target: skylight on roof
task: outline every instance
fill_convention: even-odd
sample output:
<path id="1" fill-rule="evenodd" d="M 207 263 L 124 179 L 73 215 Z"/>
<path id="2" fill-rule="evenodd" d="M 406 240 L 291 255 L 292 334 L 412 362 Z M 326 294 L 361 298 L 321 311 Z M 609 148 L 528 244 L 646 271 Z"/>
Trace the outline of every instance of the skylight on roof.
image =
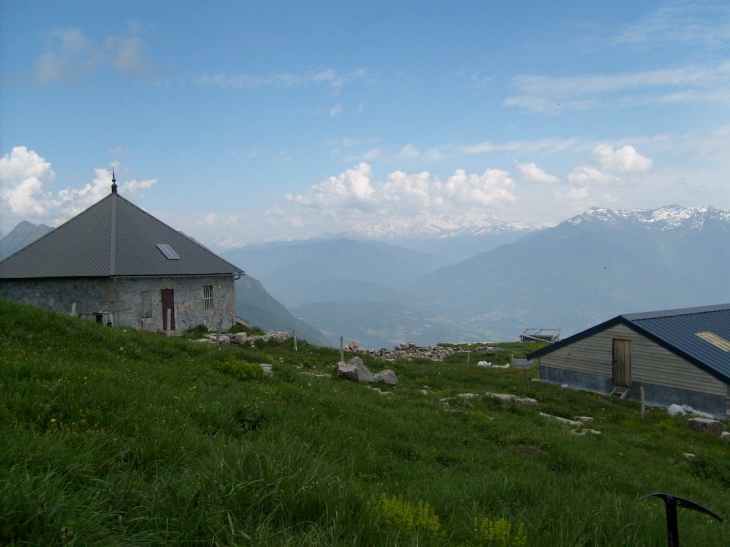
<path id="1" fill-rule="evenodd" d="M 730 341 L 726 340 L 723 338 L 711 332 L 697 332 L 696 335 L 702 339 L 725 352 L 730 352 Z"/>
<path id="2" fill-rule="evenodd" d="M 168 244 L 156 244 L 157 248 L 164 254 L 167 259 L 172 260 L 178 260 L 181 258 L 176 251 Z"/>

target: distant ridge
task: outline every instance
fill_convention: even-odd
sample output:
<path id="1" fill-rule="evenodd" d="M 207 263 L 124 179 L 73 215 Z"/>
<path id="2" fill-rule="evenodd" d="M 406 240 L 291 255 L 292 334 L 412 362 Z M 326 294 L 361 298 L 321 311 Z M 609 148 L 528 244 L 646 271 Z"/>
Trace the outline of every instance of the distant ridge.
<path id="1" fill-rule="evenodd" d="M 703 207 L 685 208 L 677 204 L 673 204 L 656 209 L 636 209 L 614 210 L 594 207 L 581 214 L 565 221 L 570 224 L 577 225 L 583 222 L 599 222 L 606 223 L 633 222 L 664 231 L 668 230 L 685 229 L 695 230 L 701 229 L 709 222 L 724 223 L 730 225 L 730 212 L 721 211 L 711 207 Z"/>
<path id="2" fill-rule="evenodd" d="M 52 228 L 43 224 L 36 224 L 23 220 L 12 230 L 0 240 L 0 260 L 2 260 L 31 243 L 52 230 Z"/>

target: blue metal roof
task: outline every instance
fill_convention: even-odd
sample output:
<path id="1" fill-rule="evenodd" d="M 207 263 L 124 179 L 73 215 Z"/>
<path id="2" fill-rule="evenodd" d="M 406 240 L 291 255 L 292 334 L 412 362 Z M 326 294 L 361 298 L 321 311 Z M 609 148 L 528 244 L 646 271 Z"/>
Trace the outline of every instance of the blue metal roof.
<path id="1" fill-rule="evenodd" d="M 533 359 L 547 354 L 619 324 L 623 324 L 648 338 L 724 382 L 730 384 L 730 304 L 621 315 L 542 349 L 527 355 L 527 359 Z"/>

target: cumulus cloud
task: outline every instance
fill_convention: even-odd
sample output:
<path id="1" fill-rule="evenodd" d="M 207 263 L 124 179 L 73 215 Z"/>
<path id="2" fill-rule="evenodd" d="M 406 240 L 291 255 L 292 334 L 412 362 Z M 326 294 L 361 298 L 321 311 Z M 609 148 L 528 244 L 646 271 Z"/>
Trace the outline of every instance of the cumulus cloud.
<path id="1" fill-rule="evenodd" d="M 51 168 L 51 164 L 41 157 L 34 151 L 28 150 L 25 146 L 13 147 L 11 152 L 0 159 L 0 207 L 3 212 L 15 215 L 41 216 L 47 213 L 47 205 L 51 198 L 50 190 L 55 178 L 55 173 Z"/>
<path id="2" fill-rule="evenodd" d="M 59 28 L 48 34 L 52 49 L 35 60 L 33 78 L 36 83 L 45 84 L 53 82 L 78 83 L 84 79 L 95 69 L 107 66 L 128 77 L 143 79 L 154 77 L 158 72 L 156 65 L 144 55 L 145 43 L 138 36 L 122 36 L 116 35 L 107 37 L 103 45 L 95 45 L 90 39 L 86 38 L 80 29 L 74 28 L 69 29 Z"/>
<path id="3" fill-rule="evenodd" d="M 68 186 L 54 194 L 52 187 L 55 179 L 55 173 L 51 168 L 51 164 L 35 152 L 23 146 L 13 148 L 11 152 L 0 159 L 0 211 L 17 218 L 43 220 L 58 223 L 80 212 L 105 196 L 110 192 L 112 173 L 112 169 L 100 168 L 94 169 L 94 179 L 80 188 Z M 127 197 L 143 199 L 143 193 L 157 183 L 156 179 L 139 180 L 133 179 L 122 182 L 119 186 L 119 191 Z M 118 167 L 119 163 L 114 163 L 112 167 Z"/>
<path id="4" fill-rule="evenodd" d="M 594 147 L 591 154 L 593 165 L 587 165 L 576 167 L 567 176 L 568 181 L 577 186 L 626 186 L 627 184 L 619 175 L 641 174 L 649 170 L 653 165 L 653 161 L 649 158 L 640 154 L 632 146 L 627 145 L 615 150 L 611 145 L 599 144 Z"/>
<path id="5" fill-rule="evenodd" d="M 554 184 L 559 182 L 559 178 L 546 172 L 534 163 L 521 164 L 516 159 L 514 162 L 515 169 L 520 177 L 520 179 L 526 182 L 533 182 L 549 184 Z"/>
<path id="6" fill-rule="evenodd" d="M 330 117 L 335 117 L 340 114 L 342 113 L 343 109 L 342 104 L 340 103 L 336 103 L 330 110 Z"/>
<path id="7" fill-rule="evenodd" d="M 468 174 L 460 168 L 444 182 L 426 171 L 411 174 L 400 171 L 391 172 L 384 182 L 373 183 L 371 166 L 363 162 L 335 177 L 331 177 L 311 186 L 305 194 L 287 194 L 285 198 L 297 211 L 312 210 L 329 214 L 345 215 L 350 211 L 361 213 L 371 212 L 380 215 L 391 213 L 405 214 L 416 213 L 425 209 L 439 209 L 445 212 L 460 211 L 485 207 L 497 207 L 514 203 L 519 199 L 513 194 L 514 184 L 506 171 L 488 169 L 482 174 Z"/>
<path id="8" fill-rule="evenodd" d="M 604 170 L 614 173 L 642 173 L 647 171 L 652 167 L 653 163 L 651 159 L 640 154 L 631 146 L 627 145 L 617 150 L 608 145 L 600 144 L 594 148 L 592 155 L 597 164 Z"/>
<path id="9" fill-rule="evenodd" d="M 581 166 L 573 169 L 567 176 L 568 181 L 573 184 L 582 186 L 589 185 L 599 185 L 604 186 L 624 183 L 621 179 L 610 174 L 605 173 L 593 166 Z"/>
<path id="10" fill-rule="evenodd" d="M 336 177 L 332 176 L 310 187 L 306 195 L 296 195 L 289 193 L 284 196 L 286 200 L 300 206 L 321 209 L 330 209 L 334 207 L 348 206 L 358 208 L 366 208 L 372 204 L 372 198 L 375 191 L 371 183 L 371 177 L 372 171 L 371 166 L 363 162 Z"/>

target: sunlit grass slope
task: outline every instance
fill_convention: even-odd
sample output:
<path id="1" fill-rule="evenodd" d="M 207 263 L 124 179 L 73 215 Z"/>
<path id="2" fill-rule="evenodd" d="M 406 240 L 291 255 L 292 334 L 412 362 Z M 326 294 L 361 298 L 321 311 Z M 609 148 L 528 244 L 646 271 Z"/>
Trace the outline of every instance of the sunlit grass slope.
<path id="1" fill-rule="evenodd" d="M 730 442 L 687 430 L 685 419 L 671 420 L 663 410 L 651 410 L 643 421 L 636 404 L 527 381 L 527 395 L 539 399 L 540 409 L 512 405 L 488 398 L 452 399 L 446 409 L 440 399 L 467 393 L 522 393 L 522 371 L 477 368 L 462 352 L 443 363 L 416 361 L 387 364 L 398 373 L 401 385 L 386 397 L 362 385 L 302 374 L 331 372 L 339 352 L 302 343 L 295 354 L 292 342 L 259 344 L 254 348 L 220 347 L 121 328 L 108 328 L 0 300 L 0 545 L 454 545 L 607 546 L 666 545 L 664 513 L 659 501 L 637 502 L 639 496 L 661 490 L 693 499 L 724 516 L 730 516 Z M 699 514 L 680 509 L 680 537 L 686 546 L 724 545 L 730 529 Z M 577 415 L 593 416 L 600 436 L 575 436 L 567 426 L 543 421 L 538 411 L 571 418 Z M 492 361 L 501 362 L 535 347 L 511 344 Z M 274 363 L 275 378 L 263 377 L 254 366 L 262 362 Z M 386 363 L 365 360 L 371 370 L 381 371 Z"/>

